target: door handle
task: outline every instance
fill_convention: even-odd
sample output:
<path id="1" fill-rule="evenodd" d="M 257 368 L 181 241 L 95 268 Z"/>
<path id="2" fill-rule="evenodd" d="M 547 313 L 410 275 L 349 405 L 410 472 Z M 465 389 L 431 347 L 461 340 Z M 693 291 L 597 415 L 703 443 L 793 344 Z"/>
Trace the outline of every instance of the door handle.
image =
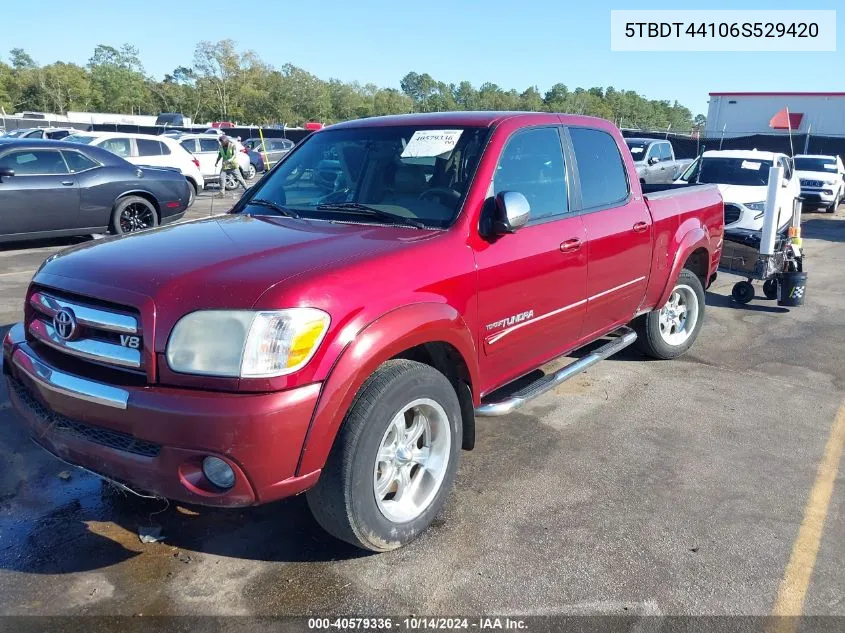
<path id="1" fill-rule="evenodd" d="M 60 183 L 64 186 L 70 186 L 74 185 L 74 182 L 72 181 L 63 181 Z"/>
<path id="2" fill-rule="evenodd" d="M 578 238 L 573 238 L 568 240 L 567 240 L 560 244 L 560 248 L 561 252 L 573 252 L 579 250 L 583 242 Z"/>
<path id="3" fill-rule="evenodd" d="M 639 233 L 647 230 L 649 226 L 647 222 L 641 221 L 636 223 L 632 227 L 634 231 Z"/>

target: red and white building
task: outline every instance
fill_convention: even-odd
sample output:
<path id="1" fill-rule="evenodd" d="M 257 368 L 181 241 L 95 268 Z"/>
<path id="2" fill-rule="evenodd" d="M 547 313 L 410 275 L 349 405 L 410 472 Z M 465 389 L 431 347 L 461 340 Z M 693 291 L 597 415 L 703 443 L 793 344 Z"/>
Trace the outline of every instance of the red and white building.
<path id="1" fill-rule="evenodd" d="M 710 97 L 705 136 L 726 138 L 756 134 L 788 134 L 790 124 L 794 133 L 845 137 L 845 92 L 711 92 Z M 789 120 L 785 117 L 788 108 Z"/>

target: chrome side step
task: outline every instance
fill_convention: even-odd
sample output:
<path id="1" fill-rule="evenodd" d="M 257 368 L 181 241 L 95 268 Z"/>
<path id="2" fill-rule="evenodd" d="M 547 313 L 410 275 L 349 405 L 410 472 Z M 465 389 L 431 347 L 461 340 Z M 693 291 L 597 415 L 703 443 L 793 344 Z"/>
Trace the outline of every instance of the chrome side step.
<path id="1" fill-rule="evenodd" d="M 615 354 L 634 343 L 637 338 L 636 332 L 627 327 L 623 327 L 613 332 L 614 338 L 604 345 L 587 355 L 552 374 L 546 375 L 520 389 L 505 399 L 497 402 L 482 403 L 475 411 L 476 415 L 486 417 L 494 417 L 507 415 L 527 402 L 550 390 L 599 362 Z"/>

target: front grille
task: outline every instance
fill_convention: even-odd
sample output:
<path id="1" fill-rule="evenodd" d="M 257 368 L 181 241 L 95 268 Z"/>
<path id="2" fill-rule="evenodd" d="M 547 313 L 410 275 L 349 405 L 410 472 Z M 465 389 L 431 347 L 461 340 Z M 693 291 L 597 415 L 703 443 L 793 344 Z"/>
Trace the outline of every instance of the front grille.
<path id="1" fill-rule="evenodd" d="M 741 215 L 741 211 L 740 207 L 734 204 L 725 204 L 724 208 L 725 218 L 725 224 L 731 224 L 739 220 Z"/>
<path id="2" fill-rule="evenodd" d="M 160 445 L 135 438 L 131 435 L 80 422 L 52 411 L 42 404 L 40 400 L 21 382 L 13 377 L 8 378 L 16 395 L 29 410 L 44 424 L 48 425 L 52 431 L 64 433 L 86 440 L 93 443 L 120 451 L 151 458 L 157 457 L 161 449 Z"/>
<path id="3" fill-rule="evenodd" d="M 123 307 L 109 305 L 83 298 L 71 298 L 48 289 L 39 290 L 31 295 L 29 305 L 33 310 L 27 324 L 27 333 L 30 340 L 47 347 L 63 355 L 109 367 L 138 372 L 143 372 L 143 343 L 139 317 L 136 312 Z"/>

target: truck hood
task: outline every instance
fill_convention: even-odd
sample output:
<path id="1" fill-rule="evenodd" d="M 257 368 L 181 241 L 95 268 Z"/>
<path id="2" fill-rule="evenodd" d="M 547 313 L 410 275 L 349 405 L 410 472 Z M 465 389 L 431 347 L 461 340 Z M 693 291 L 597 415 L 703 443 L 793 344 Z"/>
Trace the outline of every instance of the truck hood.
<path id="1" fill-rule="evenodd" d="M 767 186 L 752 186 L 734 185 L 718 184 L 717 186 L 723 198 L 725 203 L 737 203 L 741 204 L 755 202 L 765 201 L 767 197 Z"/>
<path id="2" fill-rule="evenodd" d="M 35 281 L 72 291 L 82 288 L 116 288 L 115 296 L 129 292 L 157 300 L 164 297 L 186 311 L 201 308 L 250 308 L 261 295 L 272 286 L 287 279 L 343 260 L 376 257 L 387 252 L 409 247 L 413 243 L 430 237 L 438 232 L 376 225 L 357 225 L 261 216 L 225 215 L 87 243 L 72 248 L 47 261 L 35 277 Z"/>
<path id="3" fill-rule="evenodd" d="M 831 182 L 832 180 L 835 184 L 841 178 L 836 171 L 818 171 L 796 170 L 796 173 L 800 179 L 818 180 Z"/>

